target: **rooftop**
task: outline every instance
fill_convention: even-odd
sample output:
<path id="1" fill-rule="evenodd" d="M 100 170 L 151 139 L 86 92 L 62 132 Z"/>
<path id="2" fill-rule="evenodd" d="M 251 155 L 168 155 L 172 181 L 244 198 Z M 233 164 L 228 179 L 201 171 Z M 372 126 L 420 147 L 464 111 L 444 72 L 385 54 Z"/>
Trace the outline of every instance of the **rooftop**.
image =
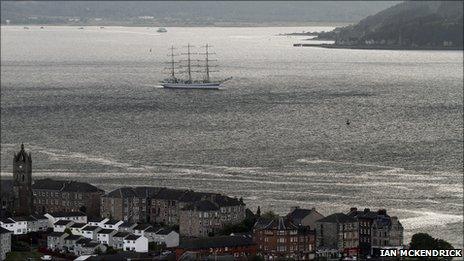
<path id="1" fill-rule="evenodd" d="M 275 230 L 294 230 L 298 229 L 298 226 L 292 223 L 289 219 L 281 217 L 277 219 L 267 219 L 261 218 L 257 220 L 254 226 L 254 228 L 258 229 Z"/>
<path id="2" fill-rule="evenodd" d="M 14 233 L 13 232 L 6 229 L 2 227 L 0 227 L 0 234 L 10 233 Z"/>
<path id="3" fill-rule="evenodd" d="M 139 224 L 133 229 L 136 230 L 145 230 L 149 228 L 150 227 L 152 226 L 149 224 Z"/>
<path id="4" fill-rule="evenodd" d="M 52 179 L 47 178 L 47 179 L 36 180 L 32 186 L 33 189 L 49 190 L 53 190 L 67 192 L 102 192 L 104 191 L 88 183 L 73 181 L 54 180 Z"/>
<path id="5" fill-rule="evenodd" d="M 96 233 L 101 234 L 109 234 L 117 230 L 109 229 L 103 229 L 99 231 Z"/>
<path id="6" fill-rule="evenodd" d="M 190 204 L 181 209 L 183 210 L 187 210 L 204 211 L 202 212 L 211 211 L 216 211 L 220 210 L 219 206 L 211 201 L 209 200 L 202 200 Z"/>
<path id="7" fill-rule="evenodd" d="M 130 234 L 132 235 L 128 235 L 128 236 L 123 239 L 125 240 L 136 240 L 141 237 L 141 236 Z"/>
<path id="8" fill-rule="evenodd" d="M 356 222 L 356 219 L 347 215 L 343 213 L 337 213 L 330 215 L 315 222 L 335 223 L 347 223 Z"/>
<path id="9" fill-rule="evenodd" d="M 71 228 L 82 228 L 86 226 L 88 224 L 84 223 L 76 223 L 72 225 L 71 224 Z"/>
<path id="10" fill-rule="evenodd" d="M 113 220 L 109 220 L 103 224 L 108 225 L 114 225 L 118 223 L 119 222 L 121 222 L 119 220 L 115 220 L 111 219 Z"/>
<path id="11" fill-rule="evenodd" d="M 67 225 L 73 222 L 69 220 L 60 220 L 56 222 L 55 221 L 54 225 L 63 226 Z"/>
<path id="12" fill-rule="evenodd" d="M 98 229 L 102 229 L 100 227 L 96 226 L 87 226 L 85 227 L 81 230 L 86 231 L 94 231 Z"/>
<path id="13" fill-rule="evenodd" d="M 185 240 L 180 242 L 179 248 L 190 250 L 201 249 L 219 248 L 226 247 L 234 247 L 247 246 L 254 245 L 251 235 L 239 235 L 237 236 L 223 236 L 213 237 L 194 239 Z"/>
<path id="14" fill-rule="evenodd" d="M 54 217 L 81 217 L 86 216 L 86 214 L 82 212 L 55 212 L 51 213 L 47 213 Z"/>
<path id="15" fill-rule="evenodd" d="M 127 232 L 119 232 L 114 235 L 112 236 L 115 237 L 122 237 L 123 238 L 131 234 Z"/>

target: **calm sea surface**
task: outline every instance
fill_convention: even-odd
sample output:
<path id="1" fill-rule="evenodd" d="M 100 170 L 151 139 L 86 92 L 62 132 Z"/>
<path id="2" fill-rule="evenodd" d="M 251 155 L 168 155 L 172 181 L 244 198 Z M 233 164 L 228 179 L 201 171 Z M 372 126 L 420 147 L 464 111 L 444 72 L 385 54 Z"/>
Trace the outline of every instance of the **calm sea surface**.
<path id="1" fill-rule="evenodd" d="M 292 43 L 303 42 L 304 37 L 276 36 L 281 33 L 332 29 L 328 27 L 282 28 L 169 28 L 166 34 L 158 34 L 154 28 L 88 27 L 80 30 L 76 27 L 32 27 L 28 30 L 12 26 L 1 28 L 1 176 L 11 175 L 13 153 L 22 141 L 33 154 L 34 177 L 49 177 L 87 181 L 108 190 L 121 186 L 148 185 L 221 192 L 234 196 L 241 196 L 253 211 L 259 204 L 263 210 L 272 209 L 284 215 L 291 206 L 315 207 L 322 213 L 347 212 L 350 207 L 386 208 L 390 214 L 399 216 L 406 230 L 406 243 L 413 233 L 423 231 L 462 247 L 463 197 L 463 51 L 416 51 L 352 50 L 292 47 Z M 220 66 L 216 78 L 234 77 L 223 91 L 166 90 L 159 87 L 170 45 L 181 47 L 189 43 L 198 47 L 206 43 L 212 44 Z"/>

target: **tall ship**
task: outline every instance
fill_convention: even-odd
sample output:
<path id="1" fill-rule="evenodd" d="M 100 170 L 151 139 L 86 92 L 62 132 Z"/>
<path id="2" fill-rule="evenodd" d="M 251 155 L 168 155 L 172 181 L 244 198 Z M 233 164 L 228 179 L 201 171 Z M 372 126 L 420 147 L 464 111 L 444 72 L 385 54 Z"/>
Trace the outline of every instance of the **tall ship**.
<path id="1" fill-rule="evenodd" d="M 206 44 L 204 47 L 205 49 L 205 53 L 199 53 L 199 55 L 205 55 L 203 60 L 192 59 L 192 55 L 197 54 L 191 52 L 192 45 L 188 44 L 187 47 L 187 53 L 183 53 L 180 55 L 185 55 L 187 59 L 176 61 L 174 56 L 178 56 L 174 52 L 175 48 L 173 46 L 170 48 L 171 52 L 170 57 L 171 57 L 169 69 L 170 73 L 169 77 L 161 82 L 161 84 L 164 88 L 179 89 L 219 89 L 221 84 L 232 78 L 232 77 L 222 80 L 212 80 L 209 73 L 214 72 L 210 69 L 218 66 L 210 63 L 217 60 L 210 60 L 210 55 L 214 54 L 209 51 L 210 45 Z M 204 77 L 198 80 L 193 79 L 193 73 L 201 73 Z M 184 78 L 178 77 L 179 73 L 181 75 L 188 75 Z"/>

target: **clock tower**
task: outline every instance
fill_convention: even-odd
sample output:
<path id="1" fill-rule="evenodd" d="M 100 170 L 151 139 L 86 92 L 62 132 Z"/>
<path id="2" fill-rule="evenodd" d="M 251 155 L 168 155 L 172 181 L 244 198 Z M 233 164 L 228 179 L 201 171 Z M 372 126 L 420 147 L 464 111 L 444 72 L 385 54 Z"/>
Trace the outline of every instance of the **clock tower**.
<path id="1" fill-rule="evenodd" d="M 13 165 L 13 181 L 14 203 L 13 215 L 16 216 L 24 215 L 28 215 L 32 214 L 33 203 L 32 184 L 32 165 L 31 154 L 26 153 L 24 149 L 24 145 L 21 143 L 21 150 L 16 154 L 14 154 Z"/>

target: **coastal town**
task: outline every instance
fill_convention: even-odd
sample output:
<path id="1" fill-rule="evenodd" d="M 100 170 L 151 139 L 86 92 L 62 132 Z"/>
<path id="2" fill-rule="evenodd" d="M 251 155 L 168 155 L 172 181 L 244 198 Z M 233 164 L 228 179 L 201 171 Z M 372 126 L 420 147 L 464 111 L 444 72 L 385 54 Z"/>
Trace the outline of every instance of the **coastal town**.
<path id="1" fill-rule="evenodd" d="M 235 198 L 220 194 L 159 187 L 123 187 L 107 192 L 87 183 L 67 180 L 35 179 L 32 175 L 32 157 L 22 144 L 20 150 L 13 156 L 13 180 L 1 179 L 1 260 L 5 260 L 11 251 L 30 251 L 34 249 L 41 254 L 54 260 L 109 260 L 113 257 L 177 260 L 194 260 L 221 257 L 232 259 L 247 260 L 255 258 L 267 260 L 285 259 L 302 260 L 324 259 L 331 260 L 364 258 L 378 255 L 379 249 L 404 249 L 403 227 L 397 217 L 388 215 L 385 209 L 376 210 L 351 208 L 344 213 L 334 213 L 324 217 L 316 208 L 306 209 L 293 206 L 285 216 L 279 216 L 271 211 L 262 213 L 260 208 L 254 211 L 248 209 L 242 198 Z"/>

